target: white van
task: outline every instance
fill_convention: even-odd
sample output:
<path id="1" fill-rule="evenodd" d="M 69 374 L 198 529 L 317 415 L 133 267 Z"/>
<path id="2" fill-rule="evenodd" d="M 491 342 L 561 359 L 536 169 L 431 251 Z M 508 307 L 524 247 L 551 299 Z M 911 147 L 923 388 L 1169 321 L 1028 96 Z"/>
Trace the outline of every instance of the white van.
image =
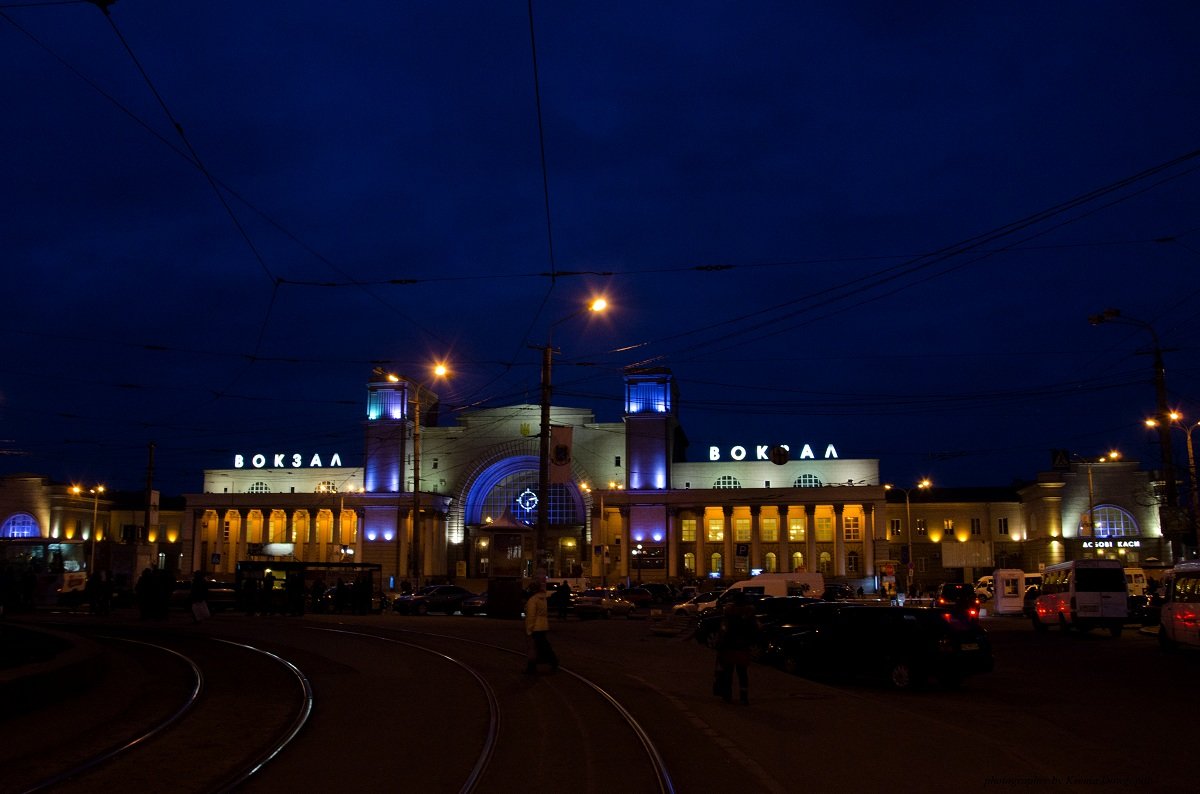
<path id="1" fill-rule="evenodd" d="M 1125 568 L 1125 574 L 1129 596 L 1143 596 L 1146 592 L 1146 576 L 1143 568 Z"/>
<path id="2" fill-rule="evenodd" d="M 1114 637 L 1119 637 L 1128 616 L 1128 593 L 1123 569 L 1119 561 L 1102 559 L 1084 559 L 1047 566 L 1044 571 L 1041 593 L 1036 599 L 1032 620 L 1034 628 L 1040 631 L 1051 625 L 1059 625 L 1064 631 L 1074 628 L 1085 631 L 1097 627 L 1107 628 Z"/>
<path id="3" fill-rule="evenodd" d="M 768 573 L 732 583 L 722 595 L 720 603 L 724 603 L 731 597 L 730 593 L 738 591 L 753 595 L 772 596 L 804 596 L 814 598 L 820 598 L 826 590 L 823 575 L 819 573 L 797 572 L 799 573 Z"/>
<path id="4" fill-rule="evenodd" d="M 1200 648 L 1200 562 L 1188 562 L 1177 565 L 1168 575 L 1164 602 L 1161 606 L 1159 631 L 1158 635 L 1160 646 L 1165 650 L 1174 650 L 1180 646 Z"/>

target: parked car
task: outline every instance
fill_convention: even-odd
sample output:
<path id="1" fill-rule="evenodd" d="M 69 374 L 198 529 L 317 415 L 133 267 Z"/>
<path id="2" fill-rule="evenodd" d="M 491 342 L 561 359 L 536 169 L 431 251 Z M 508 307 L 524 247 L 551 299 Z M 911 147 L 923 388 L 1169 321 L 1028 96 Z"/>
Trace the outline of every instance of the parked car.
<path id="1" fill-rule="evenodd" d="M 819 599 L 800 596 L 764 597 L 754 607 L 759 626 L 759 635 L 750 650 L 752 658 L 756 661 L 765 661 L 772 657 L 781 639 L 796 630 L 802 624 L 804 612 L 803 607 L 829 599 L 823 598 Z"/>
<path id="2" fill-rule="evenodd" d="M 711 608 L 716 602 L 719 595 L 720 591 L 711 591 L 695 594 L 687 600 L 675 605 L 673 610 L 676 615 L 683 615 L 698 616 L 704 609 Z"/>
<path id="3" fill-rule="evenodd" d="M 937 590 L 935 598 L 935 606 L 945 608 L 956 612 L 970 619 L 975 619 L 979 618 L 980 600 L 973 585 L 962 583 L 943 583 Z"/>
<path id="4" fill-rule="evenodd" d="M 826 601 L 848 600 L 856 597 L 857 593 L 848 583 L 836 582 L 826 582 L 824 588 L 824 592 L 821 597 Z"/>
<path id="5" fill-rule="evenodd" d="M 668 604 L 673 603 L 676 599 L 676 594 L 674 590 L 666 584 L 657 582 L 651 582 L 640 585 L 640 587 L 650 592 L 652 596 L 652 603 L 657 604 Z"/>
<path id="6" fill-rule="evenodd" d="M 460 604 L 459 610 L 464 615 L 479 615 L 487 613 L 488 593 L 485 591 L 464 599 Z"/>
<path id="7" fill-rule="evenodd" d="M 781 639 L 778 649 L 784 668 L 795 673 L 818 676 L 862 676 L 880 679 L 896 690 L 915 688 L 934 678 L 947 687 L 957 686 L 968 675 L 992 671 L 994 663 L 987 634 L 978 623 L 945 608 L 896 607 L 826 602 L 805 606 L 796 630 Z"/>
<path id="8" fill-rule="evenodd" d="M 463 601 L 475 594 L 465 588 L 455 585 L 434 585 L 424 587 L 412 594 L 399 596 L 392 604 L 395 611 L 404 614 L 423 615 L 429 612 L 440 612 L 452 615 L 459 610 Z"/>
<path id="9" fill-rule="evenodd" d="M 700 643 L 709 647 L 714 647 L 720 635 L 724 613 L 725 605 L 718 601 L 718 605 L 701 614 L 694 637 Z M 745 603 L 753 605 L 756 615 L 759 615 L 760 602 L 782 598 L 789 598 L 786 596 L 770 597 L 752 593 L 744 593 L 739 596 L 744 599 Z"/>
<path id="10" fill-rule="evenodd" d="M 582 619 L 602 617 L 609 618 L 614 615 L 630 617 L 636 608 L 635 604 L 625 598 L 616 591 L 596 588 L 587 590 L 578 596 L 575 603 L 575 613 Z"/>
<path id="11" fill-rule="evenodd" d="M 642 586 L 638 586 L 618 591 L 621 596 L 641 608 L 649 608 L 655 601 L 655 596 L 650 590 Z"/>

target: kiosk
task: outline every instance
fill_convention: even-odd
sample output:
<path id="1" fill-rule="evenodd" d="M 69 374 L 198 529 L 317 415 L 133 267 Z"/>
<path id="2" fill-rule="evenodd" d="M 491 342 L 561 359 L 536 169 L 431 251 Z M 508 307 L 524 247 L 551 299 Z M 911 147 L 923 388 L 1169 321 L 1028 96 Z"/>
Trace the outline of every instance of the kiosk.
<path id="1" fill-rule="evenodd" d="M 1025 572 L 1019 569 L 996 569 L 993 574 L 993 614 L 1000 615 L 1022 614 L 1024 608 Z"/>

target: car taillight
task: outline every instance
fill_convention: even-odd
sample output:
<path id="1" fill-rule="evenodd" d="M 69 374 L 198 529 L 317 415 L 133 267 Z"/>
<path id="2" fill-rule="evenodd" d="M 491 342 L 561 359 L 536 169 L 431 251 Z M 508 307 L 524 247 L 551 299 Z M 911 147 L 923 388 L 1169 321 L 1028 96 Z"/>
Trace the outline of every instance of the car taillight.
<path id="1" fill-rule="evenodd" d="M 973 608 L 968 610 L 968 616 L 971 618 L 977 618 L 979 614 L 979 609 Z"/>

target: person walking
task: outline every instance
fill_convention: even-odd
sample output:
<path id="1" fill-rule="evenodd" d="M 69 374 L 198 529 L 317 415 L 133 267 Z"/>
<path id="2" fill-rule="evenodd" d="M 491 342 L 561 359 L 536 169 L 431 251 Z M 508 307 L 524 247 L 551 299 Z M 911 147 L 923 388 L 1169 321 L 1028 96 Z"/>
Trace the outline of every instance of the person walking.
<path id="1" fill-rule="evenodd" d="M 554 594 L 547 597 L 553 604 L 560 619 L 567 620 L 571 602 L 571 585 L 566 581 L 561 581 Z"/>
<path id="2" fill-rule="evenodd" d="M 735 594 L 724 610 L 720 632 L 716 645 L 717 654 L 714 692 L 727 702 L 732 702 L 733 675 L 736 671 L 739 685 L 740 703 L 749 705 L 749 668 L 751 647 L 758 637 L 759 629 L 752 605 L 741 592 Z"/>
<path id="3" fill-rule="evenodd" d="M 208 603 L 209 591 L 209 584 L 203 572 L 198 570 L 194 572 L 193 578 L 190 590 L 190 604 L 194 622 L 199 622 L 210 617 L 210 612 Z"/>
<path id="4" fill-rule="evenodd" d="M 552 672 L 558 669 L 558 659 L 549 642 L 548 636 L 549 628 L 549 606 L 544 577 L 535 577 L 532 591 L 525 604 L 525 629 L 528 644 L 525 674 L 536 674 L 538 663 L 545 663 L 549 665 Z"/>

